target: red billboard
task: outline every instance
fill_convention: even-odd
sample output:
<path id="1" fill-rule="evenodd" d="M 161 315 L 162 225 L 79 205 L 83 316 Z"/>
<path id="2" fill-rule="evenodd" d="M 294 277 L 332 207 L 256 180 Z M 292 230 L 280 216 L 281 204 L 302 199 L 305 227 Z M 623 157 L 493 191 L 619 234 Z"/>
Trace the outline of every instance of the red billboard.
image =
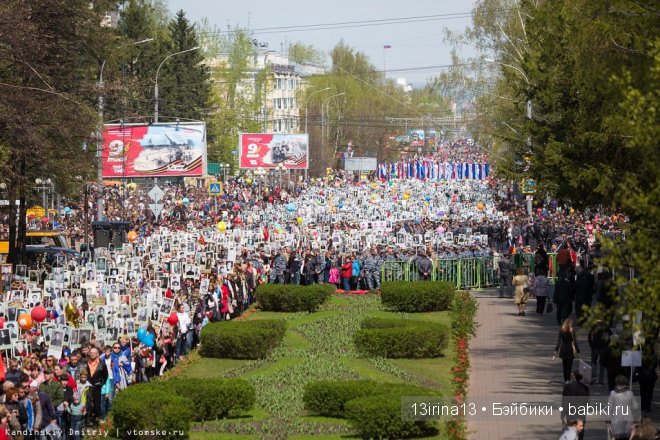
<path id="1" fill-rule="evenodd" d="M 206 132 L 204 123 L 169 123 L 148 125 L 144 124 L 105 125 L 103 136 L 102 158 L 103 178 L 159 177 L 164 176 L 198 176 L 203 175 L 206 162 Z"/>
<path id="2" fill-rule="evenodd" d="M 274 168 L 281 164 L 287 169 L 308 169 L 309 151 L 308 134 L 241 134 L 239 142 L 239 164 L 240 168 Z"/>

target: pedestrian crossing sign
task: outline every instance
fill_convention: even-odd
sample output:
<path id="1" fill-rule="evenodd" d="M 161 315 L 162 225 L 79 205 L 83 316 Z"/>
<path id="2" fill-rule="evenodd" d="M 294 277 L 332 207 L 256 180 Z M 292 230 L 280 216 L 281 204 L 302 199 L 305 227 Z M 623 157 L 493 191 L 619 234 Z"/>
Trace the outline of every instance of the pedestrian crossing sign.
<path id="1" fill-rule="evenodd" d="M 212 182 L 208 184 L 208 191 L 210 195 L 214 196 L 218 196 L 222 195 L 223 191 L 222 184 L 221 182 Z"/>

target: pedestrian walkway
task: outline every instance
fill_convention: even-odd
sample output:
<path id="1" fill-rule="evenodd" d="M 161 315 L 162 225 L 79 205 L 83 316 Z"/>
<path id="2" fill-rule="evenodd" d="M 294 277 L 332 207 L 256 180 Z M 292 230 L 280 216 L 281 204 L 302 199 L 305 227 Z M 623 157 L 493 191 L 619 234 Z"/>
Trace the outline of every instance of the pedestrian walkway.
<path id="1" fill-rule="evenodd" d="M 539 316 L 535 313 L 536 301 L 532 298 L 528 304 L 528 309 L 525 317 L 518 316 L 517 308 L 510 298 L 499 299 L 495 290 L 473 293 L 478 300 L 479 308 L 476 319 L 479 327 L 470 347 L 471 372 L 468 400 L 475 400 L 488 409 L 485 414 L 478 412 L 477 416 L 467 419 L 471 439 L 486 440 L 555 440 L 559 438 L 562 429 L 559 412 L 555 410 L 561 401 L 563 382 L 561 360 L 552 358 L 558 331 L 555 314 Z M 490 401 L 518 403 L 536 401 L 557 403 L 552 417 L 492 417 Z M 585 440 L 607 439 L 605 422 L 586 423 Z M 577 334 L 583 360 L 589 360 L 590 353 L 586 338 L 586 331 L 579 329 Z M 607 387 L 597 386 L 592 388 L 592 395 L 607 395 Z"/>

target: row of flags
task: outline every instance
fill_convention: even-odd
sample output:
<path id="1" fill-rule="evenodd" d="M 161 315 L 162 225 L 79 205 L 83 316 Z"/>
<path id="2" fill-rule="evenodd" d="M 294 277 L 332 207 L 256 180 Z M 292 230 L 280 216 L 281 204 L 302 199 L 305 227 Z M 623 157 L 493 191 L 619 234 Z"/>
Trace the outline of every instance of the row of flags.
<path id="1" fill-rule="evenodd" d="M 441 162 L 428 159 L 419 159 L 417 160 L 401 161 L 393 163 L 383 163 L 378 166 L 378 177 L 385 180 L 396 179 L 444 180 L 462 180 L 466 179 L 483 180 L 489 176 L 490 172 L 490 166 L 488 163 L 476 162 Z"/>

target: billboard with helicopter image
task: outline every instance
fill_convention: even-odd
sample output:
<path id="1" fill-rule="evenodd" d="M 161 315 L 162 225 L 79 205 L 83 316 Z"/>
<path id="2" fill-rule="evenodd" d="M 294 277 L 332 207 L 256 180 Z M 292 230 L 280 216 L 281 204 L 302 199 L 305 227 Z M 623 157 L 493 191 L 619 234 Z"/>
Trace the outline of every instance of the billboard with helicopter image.
<path id="1" fill-rule="evenodd" d="M 133 124 L 111 124 L 105 125 L 103 134 L 102 161 L 104 178 L 162 177 L 167 176 L 202 176 L 205 168 L 207 148 L 205 124 L 201 121 L 191 123 Z"/>

